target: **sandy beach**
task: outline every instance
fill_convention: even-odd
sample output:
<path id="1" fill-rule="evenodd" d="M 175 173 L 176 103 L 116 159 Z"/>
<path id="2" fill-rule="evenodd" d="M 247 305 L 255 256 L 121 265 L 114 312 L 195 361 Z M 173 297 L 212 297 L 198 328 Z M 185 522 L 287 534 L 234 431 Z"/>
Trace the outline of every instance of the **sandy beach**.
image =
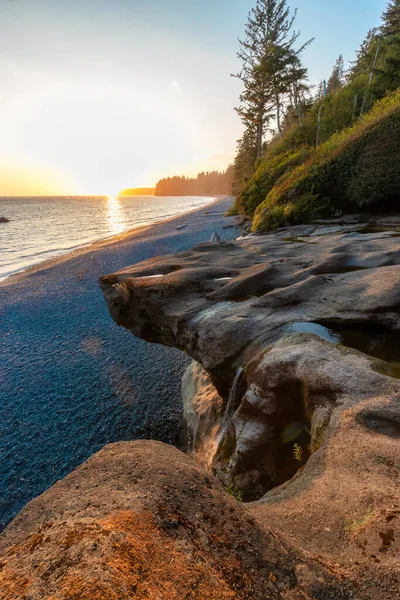
<path id="1" fill-rule="evenodd" d="M 233 239 L 239 233 L 236 228 L 223 229 L 224 225 L 233 223 L 233 219 L 224 218 L 223 213 L 232 205 L 232 199 L 221 199 L 207 207 L 82 248 L 70 254 L 48 261 L 0 282 L 0 402 L 1 410 L 0 523 L 3 527 L 31 498 L 39 494 L 108 442 L 140 438 L 152 438 L 171 443 L 178 442 L 181 406 L 180 379 L 188 359 L 176 350 L 144 343 L 116 326 L 109 315 L 98 285 L 98 277 L 151 257 L 186 250 L 199 243 L 208 241 L 215 231 L 225 240 Z"/>

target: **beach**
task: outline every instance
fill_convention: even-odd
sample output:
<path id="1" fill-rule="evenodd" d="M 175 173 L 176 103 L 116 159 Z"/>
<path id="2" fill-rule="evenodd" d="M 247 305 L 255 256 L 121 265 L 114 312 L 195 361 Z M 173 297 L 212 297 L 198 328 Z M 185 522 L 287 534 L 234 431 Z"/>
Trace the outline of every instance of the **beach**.
<path id="1" fill-rule="evenodd" d="M 181 430 L 181 413 L 180 380 L 188 359 L 178 350 L 144 343 L 113 323 L 98 285 L 98 277 L 151 257 L 186 250 L 199 243 L 208 242 L 215 231 L 224 240 L 231 240 L 239 233 L 236 228 L 222 229 L 229 224 L 233 224 L 233 219 L 222 216 L 232 203 L 232 198 L 224 198 L 206 207 L 159 223 L 134 230 L 37 265 L 0 283 L 0 387 L 1 411 L 0 522 L 3 527 L 29 500 L 42 492 L 107 443 L 119 440 L 151 438 L 177 444 Z"/>

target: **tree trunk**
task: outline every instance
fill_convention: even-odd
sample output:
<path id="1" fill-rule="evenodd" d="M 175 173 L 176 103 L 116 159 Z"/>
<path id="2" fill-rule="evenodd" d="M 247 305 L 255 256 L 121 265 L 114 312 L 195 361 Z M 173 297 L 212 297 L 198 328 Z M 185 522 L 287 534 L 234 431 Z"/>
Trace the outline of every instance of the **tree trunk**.
<path id="1" fill-rule="evenodd" d="M 275 86 L 276 111 L 277 117 L 277 125 L 280 138 L 282 139 L 283 135 L 281 127 L 280 119 L 281 117 L 280 103 L 279 94 Z"/>
<path id="2" fill-rule="evenodd" d="M 293 85 L 294 91 L 294 97 L 295 107 L 298 115 L 300 128 L 304 127 L 303 126 L 302 114 L 300 105 L 298 100 L 298 93 L 296 84 L 294 81 Z"/>
<path id="3" fill-rule="evenodd" d="M 263 121 L 261 116 L 257 125 L 257 158 L 261 158 L 260 157 L 262 153 L 262 146 L 263 126 Z"/>
<path id="4" fill-rule="evenodd" d="M 375 70 L 379 55 L 380 49 L 380 45 L 378 45 L 375 56 L 371 72 L 370 73 L 369 79 L 366 90 L 363 100 L 360 116 L 362 116 L 364 112 L 367 99 L 370 86 L 372 82 L 373 76 Z"/>
<path id="5" fill-rule="evenodd" d="M 318 112 L 317 132 L 316 143 L 316 147 L 318 148 L 320 141 L 320 135 L 321 121 L 321 117 L 323 105 L 323 102 L 322 102 Z"/>
<path id="6" fill-rule="evenodd" d="M 357 109 L 358 103 L 358 95 L 356 94 L 355 93 L 353 105 L 353 110 L 352 121 L 354 122 L 356 118 Z"/>

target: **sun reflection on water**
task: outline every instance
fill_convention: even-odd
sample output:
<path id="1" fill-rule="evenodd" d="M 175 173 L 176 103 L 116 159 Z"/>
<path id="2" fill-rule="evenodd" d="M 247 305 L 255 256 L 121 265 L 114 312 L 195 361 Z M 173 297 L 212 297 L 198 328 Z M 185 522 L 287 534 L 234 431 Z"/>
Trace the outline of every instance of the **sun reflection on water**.
<path id="1" fill-rule="evenodd" d="M 108 212 L 107 219 L 108 217 L 110 231 L 112 235 L 116 235 L 122 233 L 124 229 L 123 217 L 120 200 L 118 196 L 108 196 Z"/>

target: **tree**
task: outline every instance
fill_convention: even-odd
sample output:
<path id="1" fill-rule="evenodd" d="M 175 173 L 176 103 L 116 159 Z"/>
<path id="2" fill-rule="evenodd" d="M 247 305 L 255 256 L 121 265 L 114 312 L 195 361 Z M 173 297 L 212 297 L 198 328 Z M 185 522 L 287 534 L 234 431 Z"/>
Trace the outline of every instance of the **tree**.
<path id="1" fill-rule="evenodd" d="M 256 0 L 256 4 L 248 16 L 244 40 L 239 40 L 240 48 L 237 55 L 243 64 L 241 70 L 236 76 L 242 81 L 244 89 L 239 99 L 240 104 L 237 110 L 249 134 L 255 137 L 256 157 L 261 156 L 263 139 L 269 123 L 275 114 L 279 135 L 282 135 L 281 119 L 282 115 L 282 96 L 291 93 L 299 106 L 299 77 L 304 77 L 306 70 L 299 67 L 300 63 L 299 57 L 302 51 L 312 40 L 309 41 L 296 51 L 294 46 L 300 34 L 292 29 L 296 16 L 296 10 L 292 15 L 285 0 Z"/>
<path id="2" fill-rule="evenodd" d="M 381 36 L 381 43 L 382 47 L 381 60 L 377 70 L 378 78 L 378 85 L 386 91 L 397 89 L 400 85 L 400 0 L 391 0 L 382 16 L 382 25 L 380 30 Z"/>
<path id="3" fill-rule="evenodd" d="M 257 158 L 256 153 L 256 147 L 254 133 L 247 128 L 237 144 L 237 151 L 233 166 L 232 189 L 232 194 L 237 196 L 250 180 L 254 173 Z"/>
<path id="4" fill-rule="evenodd" d="M 342 55 L 340 54 L 336 62 L 331 75 L 328 81 L 327 86 L 327 93 L 329 94 L 334 92 L 344 86 L 345 80 L 345 73 L 344 60 Z"/>
<path id="5" fill-rule="evenodd" d="M 383 23 L 381 29 L 383 36 L 390 38 L 396 37 L 400 35 L 400 0 L 391 0 L 388 4 L 382 16 Z"/>
<path id="6" fill-rule="evenodd" d="M 234 76 L 241 80 L 243 88 L 239 98 L 239 105 L 236 109 L 245 127 L 244 133 L 238 144 L 237 155 L 234 165 L 233 188 L 236 195 L 254 174 L 256 164 L 264 149 L 264 138 L 267 132 L 271 131 L 270 123 L 275 121 L 279 136 L 283 137 L 283 127 L 289 124 L 296 115 L 301 128 L 303 124 L 303 106 L 306 102 L 307 82 L 307 69 L 302 65 L 300 57 L 302 51 L 312 40 L 308 41 L 299 48 L 294 48 L 300 34 L 293 27 L 297 12 L 291 13 L 286 0 L 256 0 L 255 6 L 249 14 L 246 26 L 244 39 L 239 41 L 240 47 L 237 55 L 241 62 L 241 71 Z"/>
<path id="7" fill-rule="evenodd" d="M 369 30 L 358 51 L 356 60 L 351 63 L 348 79 L 352 80 L 361 75 L 369 74 L 371 70 L 379 43 L 379 32 L 377 28 L 374 28 Z"/>

